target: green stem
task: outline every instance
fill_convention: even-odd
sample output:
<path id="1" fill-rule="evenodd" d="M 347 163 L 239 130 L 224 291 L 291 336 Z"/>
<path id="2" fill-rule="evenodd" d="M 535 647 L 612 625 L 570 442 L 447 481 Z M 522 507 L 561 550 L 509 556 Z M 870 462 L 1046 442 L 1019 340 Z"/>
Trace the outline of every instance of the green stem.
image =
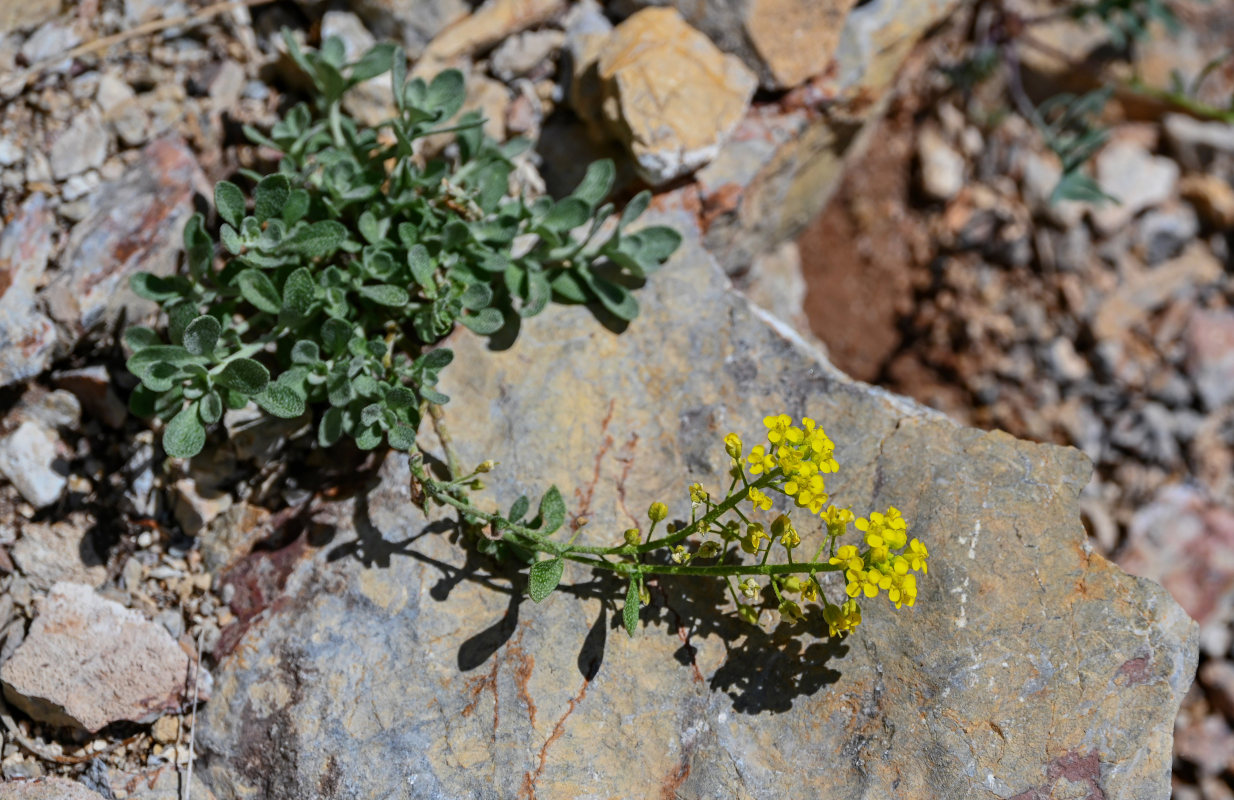
<path id="1" fill-rule="evenodd" d="M 715 506 L 710 512 L 694 523 L 665 537 L 651 540 L 635 548 L 635 551 L 641 553 L 677 544 L 696 532 L 700 524 L 708 527 L 726 512 L 736 507 L 738 503 L 748 498 L 749 491 L 753 488 L 763 488 L 770 485 L 780 474 L 778 468 L 770 472 L 752 484 L 748 484 L 742 489 Z"/>

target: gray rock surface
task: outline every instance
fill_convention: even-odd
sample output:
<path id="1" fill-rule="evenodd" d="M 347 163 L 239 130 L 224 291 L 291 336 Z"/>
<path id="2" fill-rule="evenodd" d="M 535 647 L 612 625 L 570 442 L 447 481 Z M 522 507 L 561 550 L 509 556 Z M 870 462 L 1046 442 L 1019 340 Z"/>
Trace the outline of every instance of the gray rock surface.
<path id="1" fill-rule="evenodd" d="M 39 721 L 95 732 L 115 721 L 149 722 L 193 702 L 193 659 L 160 625 L 115 602 L 103 598 L 88 586 L 65 582 L 52 587 L 24 642 L 0 668 L 5 699 Z M 212 683 L 209 673 L 202 669 L 197 686 L 200 699 L 209 699 Z"/>
<path id="2" fill-rule="evenodd" d="M 91 520 L 83 515 L 77 515 L 68 519 L 49 524 L 30 522 L 23 525 L 21 536 L 13 547 L 11 553 L 14 562 L 35 589 L 45 591 L 58 582 L 66 581 L 98 587 L 107 579 L 107 568 L 87 534 Z"/>
<path id="3" fill-rule="evenodd" d="M 64 778 L 52 776 L 31 781 L 22 781 L 0 784 L 0 800 L 103 800 L 103 796 L 83 786 L 79 783 Z"/>
<path id="4" fill-rule="evenodd" d="M 756 629 L 735 620 L 722 584 L 662 579 L 633 640 L 619 630 L 620 585 L 568 568 L 562 589 L 537 606 L 523 599 L 524 577 L 469 556 L 447 539 L 448 523 L 428 523 L 411 507 L 405 457 L 390 455 L 370 490 L 316 514 L 318 533 L 277 551 L 256 552 L 228 572 L 238 622 L 222 636 L 216 690 L 198 735 L 201 775 L 220 800 L 236 798 L 486 797 L 791 797 L 803 790 L 827 798 L 1169 798 L 1172 721 L 1196 665 L 1196 627 L 1159 585 L 1127 575 L 1088 548 L 1076 505 L 1090 468 L 1078 452 L 963 428 L 908 401 L 847 379 L 786 328 L 733 294 L 698 244 L 689 244 L 638 296 L 644 313 L 619 337 L 581 308 L 554 307 L 525 326 L 513 347 L 496 353 L 466 332 L 454 339 L 457 357 L 440 387 L 454 396 L 446 415 L 464 463 L 496 458 L 483 499 L 504 508 L 520 495 L 560 486 L 571 518 L 589 517 L 583 540 L 607 543 L 641 520 L 650 500 L 666 500 L 674 517 L 689 513 L 684 489 L 693 479 L 716 489 L 727 463 L 719 439 L 731 429 L 754 441 L 763 415 L 781 410 L 818 417 L 835 440 L 842 471 L 829 485 L 835 500 L 863 508 L 896 504 L 933 554 L 916 609 L 871 604 L 859 631 L 841 643 L 820 640 L 816 623 L 804 633 Z M 797 527 L 807 541 L 822 534 L 803 517 Z"/>
<path id="5" fill-rule="evenodd" d="M 42 371 L 50 361 L 56 341 L 55 326 L 36 304 L 36 292 L 43 278 L 52 249 L 52 235 L 55 229 L 54 215 L 44 195 L 36 193 L 30 196 L 20 208 L 17 216 L 0 231 L 0 350 L 0 387 L 34 376 Z"/>
<path id="6" fill-rule="evenodd" d="M 67 482 L 66 476 L 56 469 L 58 438 L 54 432 L 35 421 L 27 419 L 21 422 L 15 430 L 0 438 L 0 473 L 10 481 L 26 501 L 37 508 L 43 508 L 56 502 L 63 492 Z"/>
<path id="7" fill-rule="evenodd" d="M 166 275 L 174 269 L 182 244 L 183 226 L 194 210 L 192 200 L 195 191 L 210 196 L 209 187 L 191 151 L 183 142 L 169 138 L 156 140 L 146 147 L 134 168 L 91 194 L 89 214 L 73 228 L 61 260 L 58 276 L 44 291 L 52 316 L 75 335 L 117 315 L 121 309 L 127 309 L 129 323 L 135 323 L 154 310 L 154 304 L 138 299 L 128 287 L 129 276 L 141 270 Z"/>

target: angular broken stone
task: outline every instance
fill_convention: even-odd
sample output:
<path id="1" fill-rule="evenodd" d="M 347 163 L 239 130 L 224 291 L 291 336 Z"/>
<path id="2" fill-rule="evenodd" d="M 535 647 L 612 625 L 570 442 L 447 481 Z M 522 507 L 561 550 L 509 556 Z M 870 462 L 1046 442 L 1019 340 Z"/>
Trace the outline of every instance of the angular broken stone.
<path id="1" fill-rule="evenodd" d="M 722 49 L 737 56 L 758 75 L 762 86 L 769 89 L 791 88 L 825 71 L 832 60 L 846 17 L 857 0 L 700 0 L 668 0 L 668 4 L 680 11 L 691 25 L 706 33 Z"/>
<path id="2" fill-rule="evenodd" d="M 0 438 L 0 473 L 10 481 L 26 501 L 37 508 L 48 506 L 58 501 L 67 483 L 67 477 L 56 469 L 59 456 L 57 449 L 58 438 L 55 433 L 36 421 L 27 419 L 9 434 Z"/>
<path id="3" fill-rule="evenodd" d="M 1234 399 L 1234 311 L 1225 309 L 1220 311 L 1198 311 L 1192 316 L 1185 334 L 1185 340 L 1187 352 L 1185 366 L 1207 408 L 1214 410 Z"/>
<path id="4" fill-rule="evenodd" d="M 53 585 L 21 646 L 0 668 L 0 677 L 6 700 L 37 720 L 54 725 L 69 726 L 95 732 L 114 721 L 149 722 L 192 703 L 195 684 L 199 701 L 209 699 L 212 683 L 210 675 L 203 669 L 195 682 L 193 659 L 162 627 L 118 603 L 103 598 L 88 586 L 66 582 Z"/>
<path id="5" fill-rule="evenodd" d="M 357 0 L 350 4 L 351 10 L 364 19 L 373 34 L 382 38 L 399 40 L 411 58 L 419 58 L 427 45 L 439 32 L 467 16 L 471 5 L 465 0 Z"/>
<path id="6" fill-rule="evenodd" d="M 51 776 L 29 781 L 16 781 L 0 784 L 0 800 L 103 800 L 103 796 L 79 783 L 62 777 Z"/>
<path id="7" fill-rule="evenodd" d="M 230 573 L 240 622 L 223 634 L 215 693 L 198 732 L 199 773 L 218 799 L 315 797 L 344 781 L 354 796 L 383 795 L 392 786 L 413 786 L 416 797 L 784 797 L 869 798 L 1054 797 L 1169 798 L 1172 722 L 1196 666 L 1196 626 L 1158 584 L 1128 576 L 1088 547 L 1076 504 L 1091 468 L 1077 451 L 965 428 L 908 400 L 846 378 L 790 330 L 737 296 L 694 239 L 636 295 L 643 313 L 620 335 L 600 325 L 586 308 L 555 306 L 525 325 L 511 348 L 492 352 L 484 340 L 462 331 L 450 341 L 458 358 L 440 387 L 453 396 L 445 414 L 462 463 L 498 460 L 476 502 L 498 509 L 557 484 L 567 504 L 567 522 L 587 516 L 579 541 L 606 545 L 645 521 L 649 502 L 664 500 L 673 518 L 688 517 L 690 482 L 721 492 L 729 464 L 720 439 L 732 429 L 751 444 L 763 437 L 762 416 L 781 411 L 817 418 L 836 442 L 841 471 L 828 485 L 834 500 L 861 509 L 897 505 L 932 553 L 916 608 L 897 611 L 884 601 L 868 603 L 861 628 L 843 641 L 825 640 L 817 618 L 792 629 L 764 617 L 761 629 L 737 620 L 722 581 L 659 578 L 634 639 L 619 628 L 624 583 L 568 566 L 560 589 L 537 605 L 525 599 L 525 572 L 467 554 L 451 540 L 449 523 L 428 521 L 412 506 L 405 455 L 391 454 L 369 492 L 320 511 L 314 521 L 335 526 L 333 537 L 254 553 Z M 820 520 L 800 514 L 797 528 L 806 542 L 822 537 Z M 837 598 L 844 588 L 828 579 L 826 592 Z"/>
<path id="8" fill-rule="evenodd" d="M 22 527 L 21 536 L 11 550 L 12 559 L 34 589 L 45 591 L 55 584 L 64 581 L 98 587 L 108 578 L 106 565 L 93 546 L 88 532 L 93 520 L 83 515 L 74 515 L 68 519 L 51 523 L 27 522 Z"/>
<path id="9" fill-rule="evenodd" d="M 651 8 L 639 11 L 616 27 L 598 54 L 596 66 L 601 95 L 600 111 L 609 133 L 623 143 L 635 158 L 640 175 L 655 186 L 696 170 L 716 156 L 722 142 L 743 117 L 757 85 L 754 75 L 734 57 L 720 52 L 705 35 L 690 27 L 674 8 Z"/>
<path id="10" fill-rule="evenodd" d="M 182 228 L 194 210 L 193 197 L 196 191 L 209 196 L 209 187 L 190 149 L 181 141 L 167 137 L 148 144 L 135 166 L 115 181 L 107 183 L 91 195 L 89 214 L 71 230 L 57 277 L 43 292 L 53 317 L 77 336 L 105 321 L 114 322 L 121 309 L 126 309 L 130 325 L 156 309 L 152 303 L 139 299 L 129 288 L 129 276 L 141 270 L 163 275 L 173 272 L 182 246 Z"/>
<path id="11" fill-rule="evenodd" d="M 70 125 L 52 144 L 50 152 L 50 160 L 53 176 L 60 181 L 91 169 L 96 169 L 102 165 L 106 157 L 108 140 L 103 128 L 103 121 L 96 108 L 91 106 L 88 110 L 75 116 Z"/>
<path id="12" fill-rule="evenodd" d="M 45 369 L 52 356 L 56 341 L 55 326 L 39 308 L 35 298 L 51 253 L 52 235 L 56 228 L 54 215 L 44 195 L 35 192 L 19 208 L 16 216 L 0 233 L 0 387 L 34 376 Z"/>

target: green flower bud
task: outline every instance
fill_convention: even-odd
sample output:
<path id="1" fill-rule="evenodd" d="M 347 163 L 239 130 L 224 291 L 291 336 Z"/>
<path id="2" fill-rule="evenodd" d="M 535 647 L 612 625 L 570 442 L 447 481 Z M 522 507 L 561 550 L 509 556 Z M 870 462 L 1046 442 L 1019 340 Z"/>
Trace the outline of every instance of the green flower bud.
<path id="1" fill-rule="evenodd" d="M 753 607 L 749 605 L 741 604 L 738 608 L 739 617 L 750 624 L 757 626 L 759 622 L 759 612 Z"/>
<path id="2" fill-rule="evenodd" d="M 635 546 L 641 543 L 641 534 L 639 530 L 635 528 L 629 528 L 624 533 L 624 540 L 627 545 Z"/>
<path id="3" fill-rule="evenodd" d="M 475 472 L 480 473 L 486 473 L 491 471 L 496 465 L 498 463 L 490 459 L 484 461 L 476 467 Z"/>
<path id="4" fill-rule="evenodd" d="M 667 506 L 661 502 L 653 502 L 649 508 L 648 513 L 649 519 L 653 522 L 658 522 L 662 521 L 667 517 L 668 511 Z"/>
<path id="5" fill-rule="evenodd" d="M 801 591 L 802 583 L 800 579 L 796 576 L 789 576 L 783 581 L 782 586 L 786 591 L 796 593 Z"/>

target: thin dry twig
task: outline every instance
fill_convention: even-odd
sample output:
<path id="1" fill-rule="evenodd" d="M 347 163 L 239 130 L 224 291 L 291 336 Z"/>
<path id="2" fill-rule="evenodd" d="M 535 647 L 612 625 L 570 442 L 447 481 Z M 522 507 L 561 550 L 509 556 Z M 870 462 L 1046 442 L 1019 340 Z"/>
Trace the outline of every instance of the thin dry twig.
<path id="1" fill-rule="evenodd" d="M 19 75 L 19 84 L 22 89 L 49 68 L 68 59 L 75 58 L 108 48 L 142 36 L 160 32 L 173 27 L 193 27 L 227 11 L 267 4 L 275 0 L 225 0 L 202 8 L 190 14 L 147 22 L 125 31 L 95 39 L 71 49 L 63 54 L 45 59 L 32 65 Z"/>
<path id="2" fill-rule="evenodd" d="M 184 794 L 184 800 L 191 800 L 191 793 L 193 769 L 195 758 L 195 747 L 196 719 L 199 697 L 199 684 L 198 677 L 200 673 L 203 650 L 203 638 L 200 631 L 197 638 L 197 656 L 193 673 L 193 698 L 188 763 Z"/>

